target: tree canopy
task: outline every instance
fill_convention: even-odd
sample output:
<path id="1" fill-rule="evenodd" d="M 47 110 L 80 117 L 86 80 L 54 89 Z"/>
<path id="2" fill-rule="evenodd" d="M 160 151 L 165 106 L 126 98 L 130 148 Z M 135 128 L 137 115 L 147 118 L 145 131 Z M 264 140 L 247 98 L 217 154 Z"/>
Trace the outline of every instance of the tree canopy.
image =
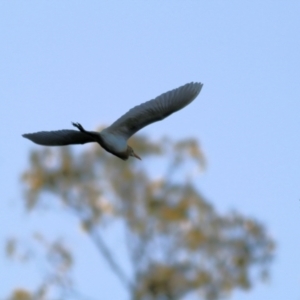
<path id="1" fill-rule="evenodd" d="M 137 136 L 128 142 L 144 161 L 132 159 L 124 162 L 104 151 L 96 144 L 85 148 L 81 153 L 70 147 L 50 148 L 38 148 L 30 153 L 29 166 L 22 176 L 24 187 L 24 202 L 27 210 L 38 210 L 46 201 L 49 193 L 62 203 L 66 213 L 76 214 L 81 226 L 99 252 L 106 260 L 108 265 L 128 291 L 128 299 L 140 300 L 161 299 L 183 299 L 191 293 L 198 293 L 199 298 L 213 300 L 228 295 L 236 288 L 250 289 L 259 275 L 261 279 L 267 276 L 274 249 L 274 242 L 268 235 L 264 226 L 256 220 L 232 211 L 226 214 L 220 214 L 199 191 L 196 174 L 206 166 L 204 156 L 197 142 L 192 139 L 183 140 L 175 142 L 165 138 L 155 142 L 143 136 Z M 71 248 L 61 236 L 54 241 L 49 242 L 42 232 L 34 234 L 34 239 L 42 245 L 52 269 L 44 281 L 33 291 L 29 291 L 24 288 L 16 288 L 8 298 L 12 300 L 47 299 L 54 289 L 58 299 L 74 288 L 72 281 L 72 267 L 76 259 Z M 116 224 L 122 228 L 127 242 L 130 270 L 124 270 L 124 266 L 114 256 L 114 250 L 108 247 L 103 236 L 103 230 L 109 230 Z M 7 242 L 7 252 L 10 257 L 16 255 L 17 241 L 12 239 Z M 47 209 L 51 209 L 51 204 L 47 203 Z M 73 294 L 69 299 L 75 299 Z"/>

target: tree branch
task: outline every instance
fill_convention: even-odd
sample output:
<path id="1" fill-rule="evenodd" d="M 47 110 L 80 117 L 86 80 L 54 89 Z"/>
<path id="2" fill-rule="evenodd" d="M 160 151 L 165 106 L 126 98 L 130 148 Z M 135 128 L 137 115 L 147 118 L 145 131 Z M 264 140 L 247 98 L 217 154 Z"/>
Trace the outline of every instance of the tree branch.
<path id="1" fill-rule="evenodd" d="M 125 287 L 127 288 L 130 293 L 133 291 L 133 286 L 129 279 L 127 277 L 124 272 L 116 262 L 111 253 L 109 249 L 105 244 L 99 233 L 92 229 L 88 231 L 88 232 L 91 239 L 93 241 L 97 248 L 101 253 L 107 261 L 111 268 L 120 280 Z"/>

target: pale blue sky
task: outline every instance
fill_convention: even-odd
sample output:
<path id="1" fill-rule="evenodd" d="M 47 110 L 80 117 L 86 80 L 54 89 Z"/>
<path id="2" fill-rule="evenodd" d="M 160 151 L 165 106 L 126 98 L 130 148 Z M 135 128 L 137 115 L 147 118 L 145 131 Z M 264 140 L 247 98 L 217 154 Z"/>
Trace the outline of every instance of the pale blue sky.
<path id="1" fill-rule="evenodd" d="M 62 214 L 33 213 L 29 216 L 22 212 L 20 174 L 28 165 L 28 150 L 39 147 L 20 137 L 22 133 L 54 129 L 71 128 L 71 121 L 81 122 L 86 128 L 92 129 L 101 124 L 109 124 L 131 107 L 190 81 L 200 81 L 205 84 L 200 96 L 188 107 L 164 121 L 145 128 L 143 132 L 155 140 L 167 134 L 175 139 L 194 137 L 199 140 L 208 160 L 207 170 L 197 180 L 198 188 L 222 213 L 233 209 L 264 222 L 272 236 L 277 240 L 278 246 L 269 284 L 256 284 L 250 292 L 234 292 L 232 300 L 300 299 L 300 141 L 299 137 L 300 119 L 300 1 L 78 1 L 68 1 L 0 1 L 0 120 L 2 141 L 0 149 L 1 168 L 0 177 L 0 246 L 4 245 L 3 238 L 12 235 L 26 239 L 31 229 L 37 225 L 53 237 L 62 231 L 77 247 L 79 258 L 76 274 L 79 286 L 96 300 L 126 299 L 126 293 L 83 235 L 76 231 L 76 219 Z M 0 297 L 7 295 L 11 288 L 18 285 L 34 287 L 35 277 L 40 276 L 34 265 L 21 269 L 0 257 Z M 110 243 L 117 249 L 124 248 L 121 240 L 112 237 Z M 57 224 L 57 232 L 49 224 Z"/>

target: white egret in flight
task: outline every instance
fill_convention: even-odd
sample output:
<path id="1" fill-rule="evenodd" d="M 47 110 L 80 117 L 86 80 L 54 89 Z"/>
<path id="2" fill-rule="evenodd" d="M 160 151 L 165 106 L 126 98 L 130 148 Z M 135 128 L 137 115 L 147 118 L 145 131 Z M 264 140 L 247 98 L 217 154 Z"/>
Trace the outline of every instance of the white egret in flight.
<path id="1" fill-rule="evenodd" d="M 162 94 L 156 98 L 134 107 L 118 119 L 110 126 L 99 132 L 85 130 L 81 124 L 77 123 L 71 123 L 80 131 L 67 129 L 54 131 L 44 131 L 33 133 L 23 134 L 24 137 L 39 145 L 50 146 L 62 146 L 74 144 L 83 144 L 91 142 L 96 142 L 107 151 L 123 160 L 127 160 L 131 156 L 141 159 L 127 143 L 127 141 L 131 136 L 144 127 L 154 122 L 162 120 L 177 111 L 188 105 L 197 97 L 201 90 L 203 85 L 202 83 L 194 83 L 192 82 L 178 88 Z"/>

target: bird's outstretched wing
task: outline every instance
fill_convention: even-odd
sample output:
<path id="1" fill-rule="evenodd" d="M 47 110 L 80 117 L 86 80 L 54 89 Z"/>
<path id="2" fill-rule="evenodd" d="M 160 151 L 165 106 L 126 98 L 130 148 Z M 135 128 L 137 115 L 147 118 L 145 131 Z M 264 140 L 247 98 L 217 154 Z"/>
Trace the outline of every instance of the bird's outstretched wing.
<path id="1" fill-rule="evenodd" d="M 43 131 L 34 133 L 24 134 L 22 136 L 28 139 L 37 144 L 47 146 L 61 146 L 75 144 L 84 144 L 90 142 L 95 142 L 95 139 L 94 139 L 90 136 L 80 131 L 72 130 L 60 130 L 56 131 Z"/>
<path id="2" fill-rule="evenodd" d="M 121 136 L 127 139 L 139 130 L 148 125 L 154 122 L 162 120 L 177 111 L 189 104 L 197 97 L 200 92 L 203 85 L 202 83 L 194 83 L 192 82 L 178 88 L 165 93 L 152 100 L 146 102 L 131 109 L 117 120 L 109 127 L 105 129 L 106 132 Z"/>

